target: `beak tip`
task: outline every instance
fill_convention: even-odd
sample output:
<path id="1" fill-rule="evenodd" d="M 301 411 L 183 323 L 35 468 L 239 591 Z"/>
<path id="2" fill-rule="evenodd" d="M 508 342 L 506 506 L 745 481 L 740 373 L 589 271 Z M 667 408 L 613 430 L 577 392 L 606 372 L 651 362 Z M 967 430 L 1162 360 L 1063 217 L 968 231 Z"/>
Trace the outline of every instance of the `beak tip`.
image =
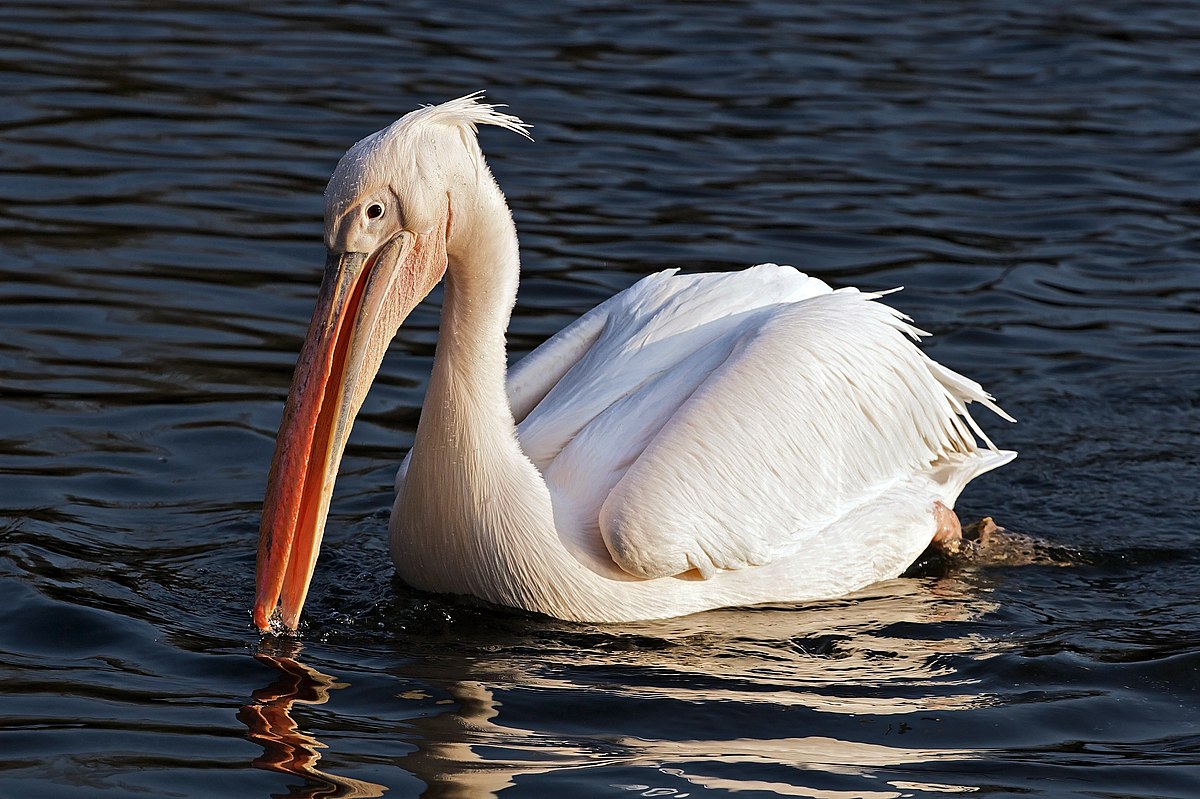
<path id="1" fill-rule="evenodd" d="M 254 625 L 262 633 L 266 634 L 283 635 L 294 634 L 298 629 L 300 614 L 298 610 L 287 611 L 282 604 L 269 608 L 264 601 L 256 601 L 252 612 Z"/>
<path id="2" fill-rule="evenodd" d="M 252 612 L 254 624 L 258 630 L 265 633 L 271 630 L 271 621 L 274 608 L 268 608 L 266 602 L 257 598 Z"/>

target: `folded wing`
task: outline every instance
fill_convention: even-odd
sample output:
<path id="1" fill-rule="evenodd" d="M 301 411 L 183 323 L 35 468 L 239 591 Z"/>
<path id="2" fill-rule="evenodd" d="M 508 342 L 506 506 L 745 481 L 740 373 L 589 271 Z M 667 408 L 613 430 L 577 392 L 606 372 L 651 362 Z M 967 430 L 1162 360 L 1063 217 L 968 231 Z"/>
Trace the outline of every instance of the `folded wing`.
<path id="1" fill-rule="evenodd" d="M 529 394 L 542 396 L 517 429 L 522 446 L 542 472 L 552 493 L 559 533 L 592 552 L 601 538 L 615 564 L 632 576 L 650 578 L 694 572 L 700 576 L 771 562 L 792 552 L 835 521 L 916 473 L 982 455 L 965 403 L 977 400 L 1001 414 L 980 386 L 928 359 L 911 341 L 919 332 L 875 296 L 851 290 L 831 291 L 825 284 L 787 267 L 764 265 L 744 272 L 715 275 L 655 274 L 604 304 L 558 347 L 576 359 L 570 364 L 542 355 L 546 378 Z M 531 383 L 533 370 L 516 374 L 523 386 Z"/>

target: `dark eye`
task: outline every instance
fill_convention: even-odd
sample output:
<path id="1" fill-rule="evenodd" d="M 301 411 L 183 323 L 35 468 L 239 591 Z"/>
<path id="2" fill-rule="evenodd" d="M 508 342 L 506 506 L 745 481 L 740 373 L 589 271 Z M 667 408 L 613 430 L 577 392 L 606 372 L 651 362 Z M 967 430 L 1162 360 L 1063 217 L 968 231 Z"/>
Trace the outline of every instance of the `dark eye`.
<path id="1" fill-rule="evenodd" d="M 385 210 L 383 205 L 379 203 L 371 203 L 365 210 L 366 217 L 371 220 L 378 219 L 383 215 Z"/>

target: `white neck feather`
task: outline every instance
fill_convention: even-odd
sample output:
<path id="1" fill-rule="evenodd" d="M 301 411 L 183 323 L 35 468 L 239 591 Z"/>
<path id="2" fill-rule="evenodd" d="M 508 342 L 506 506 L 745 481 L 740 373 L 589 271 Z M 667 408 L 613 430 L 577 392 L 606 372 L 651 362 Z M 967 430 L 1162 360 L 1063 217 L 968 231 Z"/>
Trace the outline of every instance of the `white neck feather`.
<path id="1" fill-rule="evenodd" d="M 391 542 L 393 557 L 403 578 L 413 586 L 441 592 L 470 593 L 501 603 L 530 606 L 529 590 L 540 590 L 545 580 L 510 580 L 506 575 L 545 568 L 539 560 L 557 549 L 549 544 L 556 537 L 549 492 L 541 475 L 521 450 L 507 396 L 505 334 L 516 296 L 519 273 L 519 255 L 515 227 L 499 190 L 488 187 L 467 211 L 452 207 L 451 234 L 443 311 L 434 363 L 405 481 L 392 519 Z"/>
<path id="2" fill-rule="evenodd" d="M 451 251 L 445 279 L 444 304 L 433 369 L 418 431 L 418 442 L 424 433 L 427 438 L 460 426 L 479 427 L 482 435 L 512 439 L 514 425 L 506 394 L 506 331 L 516 297 L 519 274 L 519 256 L 516 232 L 507 208 L 500 199 L 498 213 L 485 214 L 477 207 L 472 219 L 464 220 L 472 229 L 464 235 L 451 234 L 467 243 Z"/>

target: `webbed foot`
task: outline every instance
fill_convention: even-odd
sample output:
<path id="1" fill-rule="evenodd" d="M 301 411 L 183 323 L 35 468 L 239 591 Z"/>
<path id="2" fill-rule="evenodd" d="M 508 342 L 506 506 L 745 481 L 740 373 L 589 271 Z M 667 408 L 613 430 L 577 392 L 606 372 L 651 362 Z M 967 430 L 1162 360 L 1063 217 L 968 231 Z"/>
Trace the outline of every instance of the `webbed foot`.
<path id="1" fill-rule="evenodd" d="M 937 527 L 931 542 L 931 545 L 941 550 L 944 554 L 949 555 L 957 554 L 960 550 L 962 539 L 962 528 L 956 513 L 939 500 L 934 502 L 934 515 Z"/>

